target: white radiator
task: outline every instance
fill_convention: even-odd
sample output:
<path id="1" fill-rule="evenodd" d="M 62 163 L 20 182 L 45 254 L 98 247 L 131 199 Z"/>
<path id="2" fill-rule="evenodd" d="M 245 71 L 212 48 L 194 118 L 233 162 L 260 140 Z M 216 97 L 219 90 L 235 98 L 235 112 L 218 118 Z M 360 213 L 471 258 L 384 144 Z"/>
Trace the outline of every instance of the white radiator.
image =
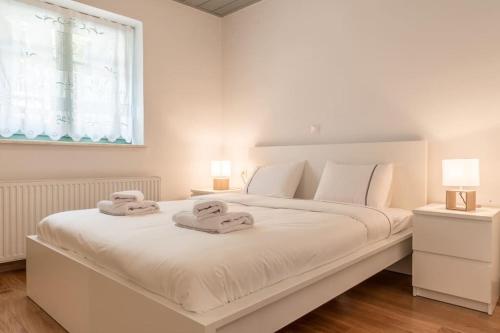
<path id="1" fill-rule="evenodd" d="M 136 189 L 142 191 L 145 195 L 146 199 L 158 201 L 160 197 L 160 188 L 161 182 L 159 177 L 133 177 L 129 178 L 105 178 L 25 181 L 0 181 L 0 262 L 12 261 L 25 258 L 25 236 L 36 233 L 36 225 L 40 220 L 48 215 L 62 211 L 92 208 L 96 207 L 98 201 L 108 199 L 111 193 L 116 191 Z"/>

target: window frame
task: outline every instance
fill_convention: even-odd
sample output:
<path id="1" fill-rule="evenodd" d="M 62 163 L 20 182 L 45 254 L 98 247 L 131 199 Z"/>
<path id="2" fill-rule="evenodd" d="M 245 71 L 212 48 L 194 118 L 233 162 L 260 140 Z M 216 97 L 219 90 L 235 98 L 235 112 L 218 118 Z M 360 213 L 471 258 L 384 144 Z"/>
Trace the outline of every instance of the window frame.
<path id="1" fill-rule="evenodd" d="M 143 81 L 143 23 L 138 20 L 101 9 L 72 0 L 38 0 L 38 1 L 80 12 L 80 13 L 108 20 L 134 28 L 134 49 L 133 70 L 132 79 L 134 83 L 133 98 L 134 117 L 133 122 L 133 138 L 131 143 L 117 143 L 87 142 L 75 141 L 69 142 L 62 140 L 40 140 L 0 138 L 0 143 L 22 143 L 27 144 L 31 143 L 42 144 L 47 144 L 78 145 L 87 146 L 94 145 L 98 146 L 125 147 L 142 147 L 145 145 L 144 136 L 144 104 Z"/>

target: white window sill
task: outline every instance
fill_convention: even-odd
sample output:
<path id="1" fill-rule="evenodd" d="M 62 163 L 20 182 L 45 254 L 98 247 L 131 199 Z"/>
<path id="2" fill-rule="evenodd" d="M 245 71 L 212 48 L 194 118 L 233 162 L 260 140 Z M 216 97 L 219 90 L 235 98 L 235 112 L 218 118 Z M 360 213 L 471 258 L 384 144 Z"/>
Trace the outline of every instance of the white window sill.
<path id="1" fill-rule="evenodd" d="M 131 144 L 124 144 L 102 143 L 78 142 L 47 141 L 25 140 L 18 140 L 0 139 L 0 144 L 12 144 L 17 145 L 15 144 L 28 145 L 36 145 L 59 146 L 80 146 L 84 147 L 115 148 L 147 148 L 147 145 Z"/>

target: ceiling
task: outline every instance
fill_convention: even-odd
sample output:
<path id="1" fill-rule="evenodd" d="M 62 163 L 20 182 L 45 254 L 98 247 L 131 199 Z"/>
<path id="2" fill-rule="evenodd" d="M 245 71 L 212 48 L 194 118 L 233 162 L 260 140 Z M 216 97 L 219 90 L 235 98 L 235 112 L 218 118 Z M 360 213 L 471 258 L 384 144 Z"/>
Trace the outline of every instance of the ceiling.
<path id="1" fill-rule="evenodd" d="M 259 1 L 261 0 L 176 0 L 176 1 L 187 5 L 201 10 L 221 17 L 227 15 L 236 11 Z"/>

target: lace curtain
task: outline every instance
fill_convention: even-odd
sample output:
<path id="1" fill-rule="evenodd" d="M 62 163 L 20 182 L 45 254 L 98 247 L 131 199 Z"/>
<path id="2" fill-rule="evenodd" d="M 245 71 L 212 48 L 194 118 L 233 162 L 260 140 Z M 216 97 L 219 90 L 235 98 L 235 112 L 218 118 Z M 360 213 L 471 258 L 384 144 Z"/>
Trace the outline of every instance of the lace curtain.
<path id="1" fill-rule="evenodd" d="M 134 28 L 35 0 L 0 0 L 0 136 L 9 137 L 15 134 L 23 134 L 30 139 L 45 135 L 56 141 L 67 135 L 77 142 L 86 137 L 96 142 L 104 138 L 112 142 L 120 139 L 132 143 L 133 129 L 133 85 L 132 81 L 134 50 Z"/>

